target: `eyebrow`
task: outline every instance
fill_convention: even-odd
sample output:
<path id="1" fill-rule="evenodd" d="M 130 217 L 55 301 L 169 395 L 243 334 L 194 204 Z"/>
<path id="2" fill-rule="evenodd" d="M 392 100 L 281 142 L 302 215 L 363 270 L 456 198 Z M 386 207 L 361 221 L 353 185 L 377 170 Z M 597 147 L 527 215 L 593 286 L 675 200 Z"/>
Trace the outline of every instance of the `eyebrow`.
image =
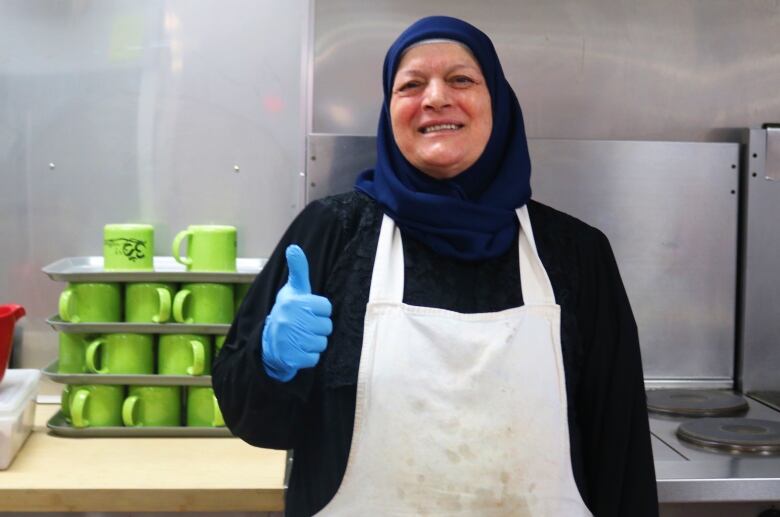
<path id="1" fill-rule="evenodd" d="M 473 65 L 465 63 L 457 63 L 446 70 L 447 74 L 448 73 L 461 68 L 467 68 L 481 72 L 479 68 Z M 416 69 L 403 69 L 397 71 L 396 75 L 403 73 L 407 75 L 424 75 L 423 71 Z"/>

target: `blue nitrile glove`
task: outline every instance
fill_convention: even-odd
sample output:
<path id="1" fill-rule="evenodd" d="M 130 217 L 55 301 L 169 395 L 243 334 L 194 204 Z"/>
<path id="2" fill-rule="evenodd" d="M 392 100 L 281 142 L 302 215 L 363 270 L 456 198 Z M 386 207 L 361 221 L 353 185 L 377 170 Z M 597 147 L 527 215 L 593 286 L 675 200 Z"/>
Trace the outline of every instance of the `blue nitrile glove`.
<path id="1" fill-rule="evenodd" d="M 276 380 L 284 382 L 290 381 L 301 368 L 309 368 L 316 365 L 327 344 L 327 337 L 332 333 L 332 322 L 330 318 L 332 307 L 330 301 L 324 297 L 311 294 L 308 261 L 303 251 L 298 245 L 291 245 L 285 250 L 289 274 L 288 281 L 277 294 L 275 303 L 265 322 L 262 337 L 263 364 L 268 375 Z"/>

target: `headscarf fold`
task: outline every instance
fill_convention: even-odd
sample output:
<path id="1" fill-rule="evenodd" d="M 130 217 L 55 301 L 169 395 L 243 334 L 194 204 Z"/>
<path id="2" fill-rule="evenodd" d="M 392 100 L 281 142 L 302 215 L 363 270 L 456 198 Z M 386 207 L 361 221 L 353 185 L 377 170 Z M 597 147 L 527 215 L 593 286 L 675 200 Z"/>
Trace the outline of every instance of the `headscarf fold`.
<path id="1" fill-rule="evenodd" d="M 515 209 L 524 205 L 531 197 L 530 180 L 531 166 L 520 105 L 504 74 L 491 40 L 477 28 L 459 19 L 441 16 L 422 18 L 405 30 L 392 45 L 386 54 L 383 71 L 384 100 L 379 120 L 377 136 L 377 159 L 374 168 L 361 172 L 354 187 L 373 198 L 407 235 L 426 244 L 439 254 L 468 261 L 482 260 L 502 255 L 514 241 L 518 228 Z M 389 110 L 394 77 L 404 51 L 413 44 L 430 39 L 446 39 L 460 42 L 469 48 L 481 67 L 491 99 L 493 127 L 487 145 L 479 159 L 469 168 L 453 178 L 442 180 L 431 177 L 416 168 L 403 156 L 394 139 Z"/>

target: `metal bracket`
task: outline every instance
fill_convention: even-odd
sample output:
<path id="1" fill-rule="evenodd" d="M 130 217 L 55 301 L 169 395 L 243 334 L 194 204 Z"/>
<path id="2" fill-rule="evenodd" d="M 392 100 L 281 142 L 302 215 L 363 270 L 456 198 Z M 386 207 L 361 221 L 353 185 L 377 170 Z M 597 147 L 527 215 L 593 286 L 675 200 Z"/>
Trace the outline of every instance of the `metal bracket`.
<path id="1" fill-rule="evenodd" d="M 765 178 L 770 181 L 780 181 L 780 125 L 774 124 L 765 124 L 767 136 L 766 145 Z"/>

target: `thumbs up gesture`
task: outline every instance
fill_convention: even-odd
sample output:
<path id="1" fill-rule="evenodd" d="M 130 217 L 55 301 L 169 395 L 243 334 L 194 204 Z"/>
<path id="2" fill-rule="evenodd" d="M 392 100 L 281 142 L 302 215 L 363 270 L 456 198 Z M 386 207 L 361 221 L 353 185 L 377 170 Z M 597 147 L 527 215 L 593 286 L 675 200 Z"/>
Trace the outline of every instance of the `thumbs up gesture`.
<path id="1" fill-rule="evenodd" d="M 289 274 L 288 281 L 277 294 L 275 303 L 265 322 L 262 337 L 263 362 L 268 375 L 277 380 L 284 382 L 291 380 L 301 368 L 309 368 L 316 365 L 327 344 L 327 337 L 332 333 L 332 322 L 330 318 L 332 310 L 331 302 L 325 297 L 311 294 L 308 261 L 302 249 L 296 245 L 291 245 L 285 250 Z"/>

